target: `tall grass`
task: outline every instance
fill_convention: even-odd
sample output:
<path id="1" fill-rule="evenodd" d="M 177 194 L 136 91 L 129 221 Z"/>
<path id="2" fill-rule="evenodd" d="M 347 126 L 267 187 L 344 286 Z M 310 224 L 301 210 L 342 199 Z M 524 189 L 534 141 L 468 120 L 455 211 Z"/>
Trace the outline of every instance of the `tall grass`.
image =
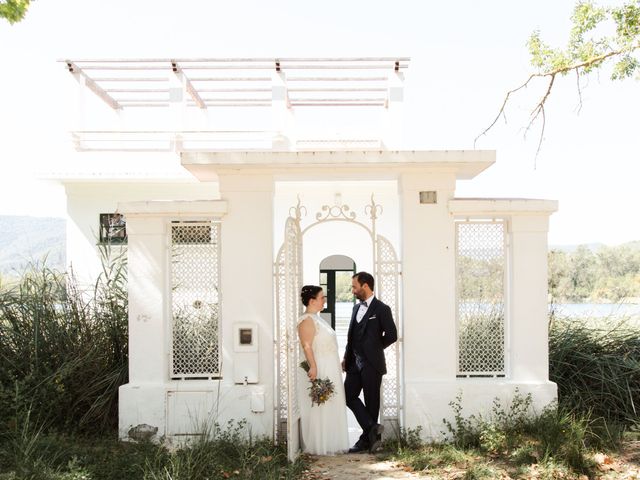
<path id="1" fill-rule="evenodd" d="M 594 420 L 600 418 L 604 429 L 624 429 L 638 424 L 640 416 L 640 327 L 624 321 L 604 323 L 596 323 L 587 319 L 580 321 L 573 319 L 555 319 L 551 324 L 549 339 L 550 380 L 557 382 L 560 404 L 571 411 L 589 414 Z"/>
<path id="2" fill-rule="evenodd" d="M 22 417 L 28 413 L 31 420 L 43 425 L 46 430 L 98 434 L 114 430 L 117 426 L 117 404 L 118 386 L 126 382 L 128 372 L 127 327 L 126 263 L 123 255 L 113 255 L 109 248 L 103 248 L 103 270 L 92 290 L 82 290 L 72 274 L 65 274 L 50 269 L 43 265 L 31 265 L 23 274 L 18 283 L 0 289 L 0 433 L 8 433 L 19 426 Z"/>
<path id="3" fill-rule="evenodd" d="M 298 479 L 305 466 L 305 459 L 301 457 L 296 463 L 290 464 L 287 459 L 286 446 L 275 446 L 271 440 L 266 438 L 254 439 L 248 432 L 246 422 L 241 421 L 210 429 L 210 436 L 204 436 L 185 447 L 171 451 L 164 446 L 146 442 L 135 443 L 118 441 L 114 438 L 82 438 L 63 435 L 45 434 L 30 422 L 24 422 L 25 431 L 19 433 L 2 446 L 0 458 L 0 480 L 194 480 L 235 478 L 240 479 Z"/>

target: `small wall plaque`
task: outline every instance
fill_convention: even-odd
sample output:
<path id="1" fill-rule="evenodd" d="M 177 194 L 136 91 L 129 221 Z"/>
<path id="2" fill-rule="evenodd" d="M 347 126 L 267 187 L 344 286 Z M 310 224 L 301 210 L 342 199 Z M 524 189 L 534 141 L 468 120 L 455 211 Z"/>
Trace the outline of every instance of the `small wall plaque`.
<path id="1" fill-rule="evenodd" d="M 423 204 L 436 204 L 437 202 L 437 192 L 435 191 L 423 191 L 419 192 L 420 203 Z"/>

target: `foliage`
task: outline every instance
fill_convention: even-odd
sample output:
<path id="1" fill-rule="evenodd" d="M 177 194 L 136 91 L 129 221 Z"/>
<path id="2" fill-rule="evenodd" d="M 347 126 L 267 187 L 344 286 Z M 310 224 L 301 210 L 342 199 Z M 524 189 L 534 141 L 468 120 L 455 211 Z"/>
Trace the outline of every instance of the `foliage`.
<path id="1" fill-rule="evenodd" d="M 29 6 L 32 0 L 3 0 L 0 4 L 0 18 L 4 18 L 11 24 L 21 21 L 24 17 Z"/>
<path id="2" fill-rule="evenodd" d="M 475 300 L 480 300 L 493 303 L 502 301 L 503 297 L 504 273 L 504 261 L 502 257 L 480 258 L 475 258 L 471 256 L 460 256 L 457 261 L 458 276 L 459 280 L 458 289 L 460 298 L 466 301 Z"/>
<path id="3" fill-rule="evenodd" d="M 609 59 L 615 61 L 611 78 L 618 79 L 629 77 L 637 70 L 640 65 L 634 53 L 640 46 L 640 0 L 631 0 L 618 7 L 602 7 L 588 1 L 576 3 L 571 19 L 572 25 L 567 45 L 563 48 L 552 48 L 541 39 L 539 31 L 534 32 L 530 38 L 528 44 L 532 65 L 538 69 L 538 73 L 544 75 L 553 75 L 557 73 L 567 75 L 573 71 L 577 74 L 587 74 L 599 68 Z"/>
<path id="4" fill-rule="evenodd" d="M 553 250 L 548 253 L 548 286 L 552 301 L 563 302 L 582 302 L 587 300 L 596 301 L 604 300 L 617 302 L 629 297 L 640 297 L 640 249 L 630 244 L 626 244 L 615 247 L 601 247 L 594 251 L 583 245 L 572 252 Z"/>
<path id="5" fill-rule="evenodd" d="M 455 447 L 464 450 L 477 449 L 484 454 L 495 455 L 505 455 L 512 461 L 523 464 L 527 463 L 555 461 L 567 466 L 577 472 L 588 472 L 594 465 L 589 456 L 589 448 L 599 448 L 611 445 L 599 435 L 591 415 L 587 413 L 575 413 L 563 406 L 551 405 L 547 407 L 539 414 L 534 414 L 531 409 L 532 399 L 530 394 L 523 396 L 517 390 L 508 408 L 503 407 L 498 399 L 494 399 L 492 411 L 488 416 L 474 415 L 467 417 L 462 416 L 462 398 L 460 394 L 450 404 L 454 413 L 454 421 L 443 420 Z"/>
<path id="6" fill-rule="evenodd" d="M 31 265 L 16 285 L 4 287 L 0 291 L 0 434 L 15 427 L 24 412 L 30 411 L 33 418 L 49 430 L 96 433 L 117 427 L 118 387 L 128 380 L 126 266 L 123 255 L 116 256 L 106 246 L 103 251 L 103 270 L 92 292 L 81 290 L 72 274 L 63 274 L 50 269 L 44 265 Z"/>
<path id="7" fill-rule="evenodd" d="M 459 317 L 458 346 L 459 352 L 465 352 L 459 359 L 459 371 L 464 372 L 484 371 L 499 372 L 504 371 L 504 356 L 499 353 L 504 351 L 504 305 L 500 303 L 482 302 L 467 303 L 461 311 Z"/>
<path id="8" fill-rule="evenodd" d="M 578 1 L 571 17 L 572 25 L 567 44 L 564 48 L 560 47 L 552 47 L 542 40 L 540 31 L 533 32 L 528 41 L 531 65 L 536 69 L 521 85 L 507 92 L 500 109 L 491 124 L 476 137 L 476 141 L 490 130 L 505 113 L 505 108 L 512 95 L 530 86 L 533 81 L 541 79 L 545 82 L 537 103 L 531 113 L 526 131 L 540 118 L 542 126 L 538 143 L 538 153 L 544 136 L 546 120 L 545 113 L 545 105 L 553 89 L 556 78 L 565 76 L 572 73 L 576 75 L 578 92 L 581 100 L 580 77 L 602 69 L 607 64 L 612 63 L 611 80 L 618 80 L 631 77 L 634 73 L 640 71 L 640 60 L 638 54 L 640 47 L 640 0 L 627 0 L 622 5 L 614 7 L 599 6 L 591 1 Z"/>
<path id="9" fill-rule="evenodd" d="M 163 446 L 145 442 L 139 443 L 119 442 L 114 438 L 104 439 L 74 437 L 45 434 L 27 418 L 24 425 L 16 435 L 5 435 L 2 439 L 0 464 L 0 479 L 61 480 L 144 480 L 161 479 L 165 480 L 194 479 L 255 478 L 268 479 L 297 478 L 304 467 L 304 458 L 292 465 L 288 464 L 285 446 L 274 446 L 269 439 L 252 439 L 247 429 L 246 421 L 230 422 L 223 427 L 214 424 L 209 432 L 211 436 L 204 436 L 190 445 L 171 451 Z"/>
<path id="10" fill-rule="evenodd" d="M 570 410 L 590 414 L 596 424 L 600 426 L 602 436 L 616 437 L 622 429 L 631 427 L 638 422 L 638 406 L 640 406 L 640 332 L 638 327 L 625 323 L 596 325 L 592 322 L 556 319 L 552 324 L 549 335 L 549 379 L 557 383 L 561 404 Z"/>
<path id="11" fill-rule="evenodd" d="M 388 455 L 408 465 L 413 469 L 432 473 L 461 471 L 455 478 L 503 478 L 496 466 L 495 461 L 511 472 L 510 476 L 520 478 L 538 477 L 538 473 L 543 478 L 572 478 L 571 472 L 576 474 L 593 473 L 595 464 L 591 456 L 592 449 L 609 446 L 593 427 L 594 423 L 590 415 L 572 412 L 561 406 L 551 405 L 538 414 L 533 411 L 531 394 L 523 395 L 517 390 L 510 404 L 504 407 L 496 397 L 491 412 L 486 415 L 464 416 L 461 393 L 450 404 L 453 411 L 453 420 L 443 420 L 447 431 L 443 433 L 449 440 L 441 443 L 423 444 L 418 441 L 407 442 L 405 438 L 410 437 L 415 431 L 409 431 L 397 439 L 385 443 Z"/>
<path id="12" fill-rule="evenodd" d="M 388 438 L 383 441 L 383 449 L 395 451 L 407 449 L 412 450 L 419 448 L 422 444 L 421 436 L 422 426 L 418 426 L 416 429 L 401 427 L 397 430 L 394 431 L 394 435 Z"/>
<path id="13" fill-rule="evenodd" d="M 351 281 L 352 272 L 348 272 L 338 271 L 336 274 L 335 284 L 336 296 L 336 302 L 353 302 L 354 297 L 351 291 L 352 279 Z"/>
<path id="14" fill-rule="evenodd" d="M 464 449 L 477 448 L 487 452 L 497 452 L 504 448 L 510 448 L 514 446 L 506 443 L 514 440 L 518 433 L 524 432 L 524 426 L 528 423 L 531 413 L 532 397 L 530 393 L 523 397 L 517 388 L 509 407 L 505 409 L 498 398 L 494 398 L 491 414 L 486 418 L 480 415 L 463 416 L 462 397 L 461 391 L 449 404 L 453 411 L 453 422 L 445 419 L 443 421 L 447 431 L 442 435 L 449 435 L 454 446 Z"/>

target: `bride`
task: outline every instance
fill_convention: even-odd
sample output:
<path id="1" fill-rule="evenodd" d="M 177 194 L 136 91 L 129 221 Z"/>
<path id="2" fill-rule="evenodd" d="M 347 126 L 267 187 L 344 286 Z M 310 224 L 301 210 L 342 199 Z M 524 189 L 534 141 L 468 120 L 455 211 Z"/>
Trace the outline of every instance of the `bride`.
<path id="1" fill-rule="evenodd" d="M 325 299 L 323 290 L 320 286 L 307 285 L 301 289 L 301 300 L 306 309 L 304 314 L 298 319 L 298 334 L 302 352 L 310 367 L 308 373 L 299 367 L 298 394 L 298 402 L 300 406 L 303 451 L 317 455 L 330 455 L 347 451 L 349 447 L 346 405 L 342 373 L 335 331 L 318 315 L 324 309 Z M 317 378 L 331 380 L 334 387 L 334 394 L 325 402 L 320 405 L 312 404 L 308 389 L 311 381 Z"/>

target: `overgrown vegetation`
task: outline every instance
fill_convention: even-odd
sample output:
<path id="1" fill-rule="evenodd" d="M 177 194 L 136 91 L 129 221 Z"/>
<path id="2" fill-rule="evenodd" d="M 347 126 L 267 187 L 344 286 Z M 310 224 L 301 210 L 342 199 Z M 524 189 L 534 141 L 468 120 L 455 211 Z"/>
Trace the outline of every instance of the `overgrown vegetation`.
<path id="1" fill-rule="evenodd" d="M 419 440 L 419 430 L 403 430 L 396 440 L 387 443 L 387 447 L 393 457 L 407 464 L 413 469 L 436 474 L 458 470 L 461 478 L 503 478 L 503 472 L 514 478 L 570 478 L 584 474 L 592 474 L 596 465 L 592 455 L 594 451 L 608 450 L 615 447 L 617 438 L 602 435 L 601 424 L 591 414 L 572 410 L 566 405 L 550 405 L 543 411 L 536 414 L 531 410 L 532 396 L 516 393 L 510 404 L 504 405 L 496 398 L 490 413 L 485 416 L 464 414 L 461 394 L 450 405 L 453 411 L 453 421 L 445 420 L 443 434 L 448 440 L 440 443 L 421 444 Z"/>
<path id="2" fill-rule="evenodd" d="M 117 425 L 117 403 L 118 387 L 127 381 L 128 368 L 127 343 L 127 318 L 126 265 L 123 258 L 103 249 L 103 270 L 92 292 L 80 290 L 72 274 L 63 274 L 43 266 L 33 265 L 23 275 L 18 283 L 0 291 L 0 434 L 9 426 L 15 425 L 23 412 L 30 411 L 32 419 L 45 425 L 47 429 L 70 433 L 89 433 L 113 430 Z"/>
<path id="3" fill-rule="evenodd" d="M 637 241 L 615 247 L 603 246 L 594 251 L 583 245 L 572 252 L 553 250 L 548 253 L 549 292 L 554 302 L 563 302 L 606 301 L 617 302 L 629 297 L 640 298 L 640 246 Z"/>
<path id="4" fill-rule="evenodd" d="M 164 446 L 146 442 L 136 443 L 118 442 L 114 437 L 84 438 L 46 433 L 27 416 L 16 430 L 2 437 L 2 445 L 0 457 L 0 480 L 123 480 L 174 480 L 223 479 L 232 478 L 289 479 L 298 478 L 304 467 L 303 459 L 292 465 L 287 463 L 286 447 L 274 446 L 270 439 L 252 439 L 248 433 L 244 422 L 231 422 L 224 427 L 214 426 L 209 436 L 204 436 L 186 447 L 171 451 Z"/>
<path id="5" fill-rule="evenodd" d="M 640 344 L 640 328 L 623 320 L 616 322 L 601 322 L 585 319 L 581 321 L 564 319 L 555 319 L 552 323 L 549 336 L 550 379 L 557 383 L 561 405 L 573 411 L 588 414 L 605 430 L 602 435 L 617 436 L 618 432 L 634 425 L 640 418 Z"/>
<path id="6" fill-rule="evenodd" d="M 223 427 L 214 424 L 206 434 L 183 448 L 174 450 L 148 443 L 123 443 L 117 441 L 118 387 L 127 381 L 128 364 L 126 272 L 125 257 L 103 248 L 103 270 L 93 289 L 81 290 L 72 274 L 62 274 L 43 265 L 32 265 L 14 285 L 0 285 L 0 480 L 117 480 L 126 479 L 157 480 L 247 478 L 275 479 L 297 478 L 304 465 L 302 460 L 289 466 L 284 446 L 274 446 L 270 439 L 252 437 L 245 421 L 232 422 Z"/>
<path id="7" fill-rule="evenodd" d="M 392 456 L 417 470 L 438 474 L 444 469 L 449 473 L 458 470 L 461 478 L 501 478 L 503 472 L 514 478 L 578 478 L 581 474 L 593 475 L 595 470 L 594 452 L 614 451 L 620 446 L 625 432 L 637 430 L 640 425 L 636 408 L 640 403 L 640 328 L 624 321 L 608 324 L 584 318 L 583 322 L 557 318 L 552 321 L 549 337 L 550 379 L 558 384 L 559 401 L 540 412 L 532 411 L 532 396 L 516 393 L 509 405 L 503 405 L 496 397 L 491 412 L 484 416 L 464 414 L 462 395 L 451 402 L 452 420 L 444 420 L 443 442 L 425 445 L 420 442 L 420 429 L 399 431 L 394 440 L 385 444 Z"/>

